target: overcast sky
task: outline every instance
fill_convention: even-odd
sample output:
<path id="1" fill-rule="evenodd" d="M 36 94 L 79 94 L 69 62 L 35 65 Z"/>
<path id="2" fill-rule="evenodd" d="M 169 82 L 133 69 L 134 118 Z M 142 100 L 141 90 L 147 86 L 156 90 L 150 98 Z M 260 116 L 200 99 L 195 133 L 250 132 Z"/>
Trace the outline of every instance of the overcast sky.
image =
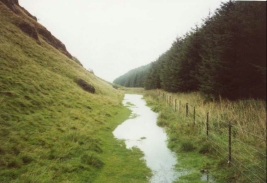
<path id="1" fill-rule="evenodd" d="M 170 48 L 172 43 L 178 36 L 182 36 L 197 24 L 200 25 L 203 19 L 207 17 L 210 11 L 212 13 L 219 7 L 221 2 L 225 2 L 228 0 L 19 0 L 20 5 L 26 9 L 33 15 L 37 17 L 39 23 L 45 26 L 52 34 L 63 42 L 70 53 L 74 56 L 78 58 L 86 69 L 92 69 L 96 75 L 106 80 L 111 82 L 116 78 L 130 70 L 149 63 L 156 60 L 160 55 Z"/>

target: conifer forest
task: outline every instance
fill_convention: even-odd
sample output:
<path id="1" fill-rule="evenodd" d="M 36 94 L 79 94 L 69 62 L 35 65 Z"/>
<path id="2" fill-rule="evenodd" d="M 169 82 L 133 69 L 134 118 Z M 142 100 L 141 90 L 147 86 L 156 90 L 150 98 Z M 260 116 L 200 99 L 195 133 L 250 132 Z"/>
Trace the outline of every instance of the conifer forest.
<path id="1" fill-rule="evenodd" d="M 131 87 L 143 87 L 146 89 L 155 89 L 160 88 L 170 92 L 192 92 L 197 91 L 212 99 L 225 98 L 232 100 L 253 98 L 256 99 L 266 99 L 266 6 L 266 2 L 253 2 L 229 1 L 222 4 L 215 12 L 204 19 L 202 25 L 194 27 L 182 37 L 177 37 L 170 48 L 149 65 L 135 69 L 116 79 L 114 83 L 124 86 Z"/>

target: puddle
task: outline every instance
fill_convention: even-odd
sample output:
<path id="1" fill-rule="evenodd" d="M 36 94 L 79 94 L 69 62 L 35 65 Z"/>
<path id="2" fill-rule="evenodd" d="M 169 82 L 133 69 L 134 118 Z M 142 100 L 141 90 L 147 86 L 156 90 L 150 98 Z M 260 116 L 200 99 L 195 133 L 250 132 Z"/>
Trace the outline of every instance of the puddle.
<path id="1" fill-rule="evenodd" d="M 201 180 L 206 182 L 209 183 L 213 183 L 216 181 L 211 177 L 213 176 L 209 175 L 209 173 L 202 173 L 202 175 Z"/>
<path id="2" fill-rule="evenodd" d="M 167 148 L 167 135 L 163 128 L 159 127 L 156 123 L 158 114 L 154 112 L 148 107 L 146 106 L 146 102 L 142 99 L 143 95 L 130 94 L 126 94 L 122 103 L 130 109 L 131 109 L 132 113 L 129 119 L 125 121 L 114 130 L 113 133 L 116 138 L 119 139 L 125 140 L 126 146 L 128 148 L 136 147 L 140 149 L 144 154 L 144 160 L 146 161 L 146 165 L 153 171 L 153 175 L 149 182 L 153 183 L 170 183 L 177 179 L 181 174 L 180 174 L 174 170 L 174 166 L 177 162 L 176 155 Z"/>

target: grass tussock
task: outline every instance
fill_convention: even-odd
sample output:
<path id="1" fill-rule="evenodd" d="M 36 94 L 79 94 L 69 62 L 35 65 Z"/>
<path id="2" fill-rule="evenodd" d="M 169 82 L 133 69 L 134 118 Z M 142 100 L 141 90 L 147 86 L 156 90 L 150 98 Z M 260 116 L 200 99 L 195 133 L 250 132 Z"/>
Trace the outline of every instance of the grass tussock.
<path id="1" fill-rule="evenodd" d="M 92 166 L 96 168 L 102 168 L 104 165 L 103 161 L 100 160 L 96 155 L 92 154 L 84 154 L 83 156 L 82 154 L 81 161 L 82 163 Z"/>
<path id="2" fill-rule="evenodd" d="M 204 167 L 211 169 L 217 181 L 238 182 L 259 181 L 266 181 L 266 105 L 265 101 L 257 100 L 248 100 L 230 101 L 221 99 L 218 101 L 210 101 L 204 98 L 201 94 L 197 93 L 186 94 L 184 93 L 168 93 L 161 91 L 150 90 L 146 92 L 146 97 L 147 102 L 152 108 L 159 112 L 158 125 L 165 127 L 169 137 L 168 145 L 171 149 L 179 154 L 178 157 L 185 152 L 196 153 L 199 155 L 211 158 L 211 163 L 202 162 L 201 164 L 193 163 L 191 164 L 201 170 Z M 231 167 L 229 167 L 228 157 L 229 129 L 229 121 L 231 125 L 231 130 L 232 156 Z M 207 134 L 207 112 L 209 123 L 208 137 Z M 186 118 L 186 105 L 188 102 L 188 115 Z M 194 106 L 195 108 L 195 119 L 194 116 Z"/>

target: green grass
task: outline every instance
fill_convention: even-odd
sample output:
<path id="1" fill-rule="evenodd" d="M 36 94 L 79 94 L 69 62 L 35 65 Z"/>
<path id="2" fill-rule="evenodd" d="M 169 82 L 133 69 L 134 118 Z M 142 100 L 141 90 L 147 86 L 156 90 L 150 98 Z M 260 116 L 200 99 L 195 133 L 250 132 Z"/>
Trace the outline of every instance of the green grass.
<path id="1" fill-rule="evenodd" d="M 126 149 L 124 143 L 115 139 L 112 132 L 117 126 L 129 117 L 130 111 L 121 104 L 123 92 L 115 89 L 110 84 L 84 69 L 81 65 L 67 57 L 59 51 L 45 42 L 43 38 L 39 35 L 40 44 L 25 34 L 17 26 L 17 22 L 29 21 L 13 13 L 0 2 L 0 120 L 0 182 L 11 182 L 15 183 L 34 182 L 102 182 L 107 180 L 117 182 L 146 182 L 151 173 L 144 162 L 140 160 L 142 153 L 136 149 L 130 150 Z M 75 82 L 79 78 L 93 85 L 96 91 L 94 95 L 85 91 Z M 132 171 L 135 166 L 137 171 Z"/>
<path id="2" fill-rule="evenodd" d="M 145 98 L 147 103 L 151 108 L 159 113 L 157 124 L 165 128 L 169 138 L 168 145 L 173 151 L 177 153 L 178 161 L 177 170 L 186 170 L 193 173 L 183 175 L 177 182 L 199 182 L 201 175 L 200 170 L 205 169 L 209 170 L 212 177 L 218 182 L 259 182 L 261 178 L 264 182 L 266 179 L 266 140 L 266 131 L 262 130 L 266 128 L 266 113 L 266 105 L 264 101 L 250 100 L 232 102 L 223 100 L 217 101 L 207 101 L 197 93 L 185 94 L 164 93 L 176 100 L 176 112 L 174 109 L 174 100 L 172 100 L 172 105 L 167 104 L 166 100 L 162 98 L 162 90 L 160 97 L 158 91 L 146 91 Z M 228 121 L 232 121 L 232 154 L 233 160 L 230 168 L 228 164 Z M 210 112 L 209 123 L 209 137 L 206 136 L 206 113 Z M 196 120 L 194 123 L 192 106 L 196 106 Z M 189 113 L 186 118 L 185 104 L 189 102 Z"/>

